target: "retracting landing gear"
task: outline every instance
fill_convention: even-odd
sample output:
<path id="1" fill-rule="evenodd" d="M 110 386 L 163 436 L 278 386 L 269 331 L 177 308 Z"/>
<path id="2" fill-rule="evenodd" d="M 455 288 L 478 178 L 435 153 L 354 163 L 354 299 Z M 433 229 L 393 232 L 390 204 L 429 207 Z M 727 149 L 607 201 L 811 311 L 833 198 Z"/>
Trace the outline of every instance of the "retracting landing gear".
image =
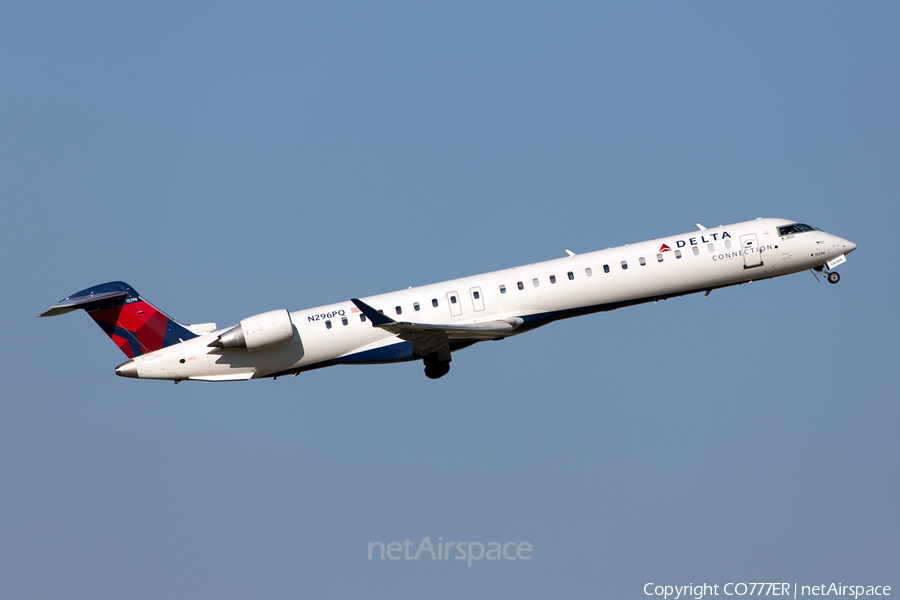
<path id="1" fill-rule="evenodd" d="M 832 284 L 837 284 L 840 280 L 840 276 L 838 272 L 832 271 L 826 271 L 824 267 L 817 267 L 812 271 L 815 276 L 816 272 L 824 273 L 828 282 Z"/>
<path id="2" fill-rule="evenodd" d="M 449 348 L 445 346 L 444 348 L 426 355 L 423 360 L 425 367 L 424 371 L 426 376 L 431 379 L 437 379 L 449 373 L 451 360 Z"/>
<path id="3" fill-rule="evenodd" d="M 426 365 L 424 371 L 427 377 L 431 379 L 437 379 L 442 377 L 448 373 L 450 369 L 450 364 L 445 362 L 441 362 L 433 364 Z"/>

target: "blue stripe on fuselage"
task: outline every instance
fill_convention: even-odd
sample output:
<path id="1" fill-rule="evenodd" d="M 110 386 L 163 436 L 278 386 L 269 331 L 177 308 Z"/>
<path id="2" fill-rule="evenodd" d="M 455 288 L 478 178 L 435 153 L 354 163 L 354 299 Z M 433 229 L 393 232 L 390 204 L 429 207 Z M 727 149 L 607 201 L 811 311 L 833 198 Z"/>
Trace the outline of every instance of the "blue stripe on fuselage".
<path id="1" fill-rule="evenodd" d="M 413 354 L 413 346 L 411 342 L 405 341 L 394 344 L 348 355 L 332 360 L 333 364 L 369 364 L 410 360 L 417 358 Z"/>

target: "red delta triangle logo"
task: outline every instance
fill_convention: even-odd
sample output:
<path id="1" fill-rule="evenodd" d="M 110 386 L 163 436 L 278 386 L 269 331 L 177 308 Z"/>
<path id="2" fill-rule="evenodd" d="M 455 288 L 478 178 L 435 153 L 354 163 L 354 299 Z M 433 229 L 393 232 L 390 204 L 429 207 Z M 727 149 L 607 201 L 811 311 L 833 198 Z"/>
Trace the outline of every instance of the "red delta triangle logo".
<path id="1" fill-rule="evenodd" d="M 659 251 L 660 253 L 668 251 L 671 251 L 671 248 L 667 245 L 664 243 L 663 243 L 660 248 Z"/>

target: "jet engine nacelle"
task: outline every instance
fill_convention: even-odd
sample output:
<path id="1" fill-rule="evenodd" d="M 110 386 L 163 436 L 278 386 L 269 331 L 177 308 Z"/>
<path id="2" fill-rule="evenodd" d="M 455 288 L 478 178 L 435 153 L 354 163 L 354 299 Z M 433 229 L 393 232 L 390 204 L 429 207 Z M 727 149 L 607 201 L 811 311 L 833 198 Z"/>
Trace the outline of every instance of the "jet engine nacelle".
<path id="1" fill-rule="evenodd" d="M 295 336 L 293 325 L 287 310 L 279 309 L 250 317 L 243 320 L 238 325 L 223 333 L 213 342 L 208 346 L 227 349 L 236 348 L 244 348 L 250 350 L 259 349 L 277 345 L 292 340 Z"/>

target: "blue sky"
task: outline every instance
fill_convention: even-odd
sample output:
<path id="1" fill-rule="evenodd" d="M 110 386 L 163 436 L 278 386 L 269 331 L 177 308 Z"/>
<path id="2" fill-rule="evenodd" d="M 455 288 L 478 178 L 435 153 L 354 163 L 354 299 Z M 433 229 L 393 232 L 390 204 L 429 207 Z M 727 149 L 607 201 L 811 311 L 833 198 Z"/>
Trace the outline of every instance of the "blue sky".
<path id="1" fill-rule="evenodd" d="M 0 353 L 4 392 L 0 408 L 0 582 L 16 598 L 644 597 L 643 585 L 774 581 L 898 586 L 898 533 L 897 280 L 892 271 L 900 174 L 899 7 L 889 3 L 548 3 L 332 5 L 209 3 L 28 3 L 0 8 L 0 178 L 3 302 L 10 323 Z M 284 379 L 217 385 L 132 381 L 113 375 L 123 355 L 84 314 L 37 320 L 43 308 L 84 287 L 121 278 L 179 321 L 229 324 L 266 310 L 302 308 L 582 252 L 762 216 L 800 219 L 858 243 L 835 287 L 803 274 L 554 324 L 519 338 L 479 345 L 455 355 L 450 376 L 431 382 L 418 364 L 332 368 Z M 421 539 L 532 544 L 531 561 L 367 561 L 367 544 Z"/>

